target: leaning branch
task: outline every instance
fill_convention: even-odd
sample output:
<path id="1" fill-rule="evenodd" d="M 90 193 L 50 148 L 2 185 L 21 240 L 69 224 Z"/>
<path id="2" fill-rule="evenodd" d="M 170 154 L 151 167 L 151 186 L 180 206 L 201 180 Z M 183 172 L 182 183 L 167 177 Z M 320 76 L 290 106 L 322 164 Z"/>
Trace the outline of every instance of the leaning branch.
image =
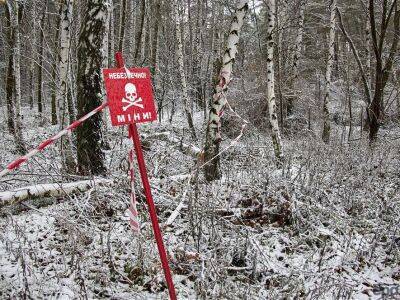
<path id="1" fill-rule="evenodd" d="M 393 62 L 396 54 L 397 54 L 399 40 L 400 30 L 400 12 L 396 7 L 396 11 L 394 17 L 394 30 L 395 30 L 391 47 L 389 55 L 386 63 L 383 70 L 384 71 L 383 80 L 383 81 L 385 85 L 389 77 L 391 70 L 393 66 Z"/>
<path id="2" fill-rule="evenodd" d="M 354 43 L 345 28 L 344 25 L 341 13 L 338 7 L 337 10 L 338 18 L 339 22 L 339 26 L 344 36 L 350 45 L 351 48 L 361 74 L 364 87 L 367 97 L 367 104 L 371 104 L 372 98 L 370 88 L 369 86 L 367 77 L 357 50 L 355 47 Z"/>

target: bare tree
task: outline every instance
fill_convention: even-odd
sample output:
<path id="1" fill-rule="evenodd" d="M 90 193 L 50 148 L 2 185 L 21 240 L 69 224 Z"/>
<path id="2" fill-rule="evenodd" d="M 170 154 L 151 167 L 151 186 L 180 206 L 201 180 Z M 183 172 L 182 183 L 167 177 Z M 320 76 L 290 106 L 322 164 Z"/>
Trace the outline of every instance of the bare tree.
<path id="1" fill-rule="evenodd" d="M 51 85 L 52 89 L 51 94 L 51 124 L 54 125 L 58 124 L 57 105 L 57 93 L 59 89 L 58 80 L 58 73 L 59 53 L 59 49 L 60 45 L 58 39 L 59 41 L 60 29 L 61 25 L 62 5 L 60 5 L 60 9 L 59 13 L 57 17 L 57 28 L 55 31 L 54 49 L 55 57 L 53 60 L 53 63 L 51 77 L 52 81 Z M 51 19 L 49 16 L 48 21 L 48 27 L 51 28 Z"/>
<path id="2" fill-rule="evenodd" d="M 13 89 L 15 92 L 14 98 L 15 104 L 11 102 L 10 112 L 13 111 L 13 115 L 14 119 L 12 127 L 13 128 L 12 132 L 15 140 L 17 151 L 23 154 L 26 152 L 26 147 L 23 139 L 22 132 L 21 109 L 21 76 L 20 59 L 21 53 L 20 30 L 20 26 L 21 18 L 23 10 L 23 6 L 17 1 L 7 1 L 7 5 L 8 13 L 10 19 L 11 31 L 10 38 L 12 53 L 10 54 L 12 57 L 12 71 L 13 75 L 10 79 L 13 85 Z"/>
<path id="3" fill-rule="evenodd" d="M 278 162 L 278 165 L 282 165 L 283 161 L 283 151 L 279 128 L 276 104 L 275 93 L 275 83 L 274 60 L 274 35 L 276 30 L 275 26 L 276 10 L 276 5 L 275 0 L 269 0 L 266 2 L 267 8 L 266 12 L 267 26 L 267 61 L 266 65 L 267 69 L 267 97 L 269 116 L 269 121 L 271 129 L 271 134 L 274 150 L 275 156 Z"/>
<path id="4" fill-rule="evenodd" d="M 8 129 L 11 134 L 15 134 L 15 104 L 13 98 L 14 84 L 15 78 L 13 70 L 14 69 L 13 64 L 14 60 L 13 59 L 13 54 L 11 50 L 8 57 L 7 71 L 6 84 L 6 94 L 7 116 L 7 121 Z M 11 6 L 7 3 L 5 13 L 6 11 L 6 16 L 7 24 L 6 24 L 9 29 L 7 33 L 7 38 L 10 49 L 13 49 L 12 45 L 14 41 L 14 35 L 11 24 L 11 15 L 13 12 Z"/>
<path id="5" fill-rule="evenodd" d="M 306 0 L 300 0 L 299 5 L 298 24 L 296 38 L 295 47 L 293 55 L 293 77 L 291 81 L 290 80 L 291 90 L 292 94 L 288 97 L 287 110 L 287 115 L 289 116 L 293 114 L 294 102 L 297 97 L 297 93 L 295 89 L 295 85 L 296 85 L 299 78 L 299 63 L 302 52 L 303 42 L 304 27 L 304 23 L 306 4 Z"/>
<path id="6" fill-rule="evenodd" d="M 48 4 L 49 0 L 46 0 L 44 6 L 45 4 L 41 18 L 40 26 L 39 31 L 40 31 L 39 42 L 39 54 L 38 75 L 38 80 L 37 101 L 37 108 L 40 115 L 42 118 L 43 108 L 43 71 L 44 53 L 45 45 L 44 47 L 45 35 L 45 22 L 47 15 Z"/>
<path id="7" fill-rule="evenodd" d="M 398 48 L 400 29 L 400 12 L 397 0 L 393 0 L 390 4 L 388 0 L 382 0 L 382 11 L 380 29 L 377 28 L 375 7 L 376 5 L 373 0 L 370 0 L 368 10 L 373 50 L 375 58 L 375 69 L 374 92 L 373 97 L 370 87 L 368 75 L 369 74 L 368 65 L 366 70 L 363 65 L 356 47 L 352 39 L 346 29 L 343 22 L 341 13 L 338 9 L 339 25 L 344 35 L 349 43 L 361 74 L 368 105 L 367 114 L 369 126 L 369 136 L 370 142 L 375 141 L 381 124 L 383 115 L 382 110 L 382 104 L 384 95 L 384 91 L 392 72 L 394 61 Z M 392 41 L 388 43 L 388 28 L 393 18 L 393 26 Z"/>
<path id="8" fill-rule="evenodd" d="M 136 42 L 135 47 L 134 62 L 137 62 L 139 58 L 139 55 L 141 52 L 143 41 L 143 36 L 145 35 L 144 28 L 145 24 L 146 8 L 146 0 L 143 0 L 139 2 L 141 2 L 140 19 L 139 29 L 138 34 L 135 39 Z"/>
<path id="9" fill-rule="evenodd" d="M 178 60 L 179 73 L 180 77 L 181 88 L 183 95 L 182 97 L 183 101 L 183 108 L 185 112 L 188 124 L 192 137 L 196 140 L 196 134 L 194 126 L 191 112 L 189 106 L 190 101 L 189 97 L 187 84 L 184 64 L 184 60 L 183 47 L 181 39 L 181 32 L 179 19 L 178 4 L 176 0 L 174 0 L 174 5 L 173 9 L 175 22 L 175 29 L 177 45 L 176 48 L 176 53 Z"/>
<path id="10" fill-rule="evenodd" d="M 226 104 L 226 100 L 225 93 L 231 80 L 232 72 L 234 61 L 238 51 L 237 45 L 238 45 L 240 34 L 248 8 L 248 0 L 241 0 L 238 4 L 231 25 L 226 44 L 226 49 L 222 58 L 222 65 L 219 72 L 219 79 L 214 91 L 211 102 L 206 132 L 206 139 L 204 153 L 204 158 L 207 163 L 205 167 L 205 176 L 208 181 L 211 181 L 220 178 L 221 174 L 220 175 L 219 163 L 220 159 L 218 154 L 219 152 L 221 140 L 221 134 L 220 130 L 221 126 L 221 113 Z"/>
<path id="11" fill-rule="evenodd" d="M 103 59 L 103 53 L 102 48 L 105 36 L 107 17 L 107 0 L 89 0 L 85 14 L 81 27 L 78 46 L 78 62 L 77 85 L 78 117 L 82 116 L 101 105 L 101 97 L 102 93 L 101 82 L 101 70 Z M 101 113 L 98 113 L 77 128 L 77 149 L 78 165 L 80 173 L 85 174 L 103 174 L 106 170 L 104 163 L 104 154 L 101 148 L 102 132 L 102 120 Z"/>
<path id="12" fill-rule="evenodd" d="M 123 51 L 124 40 L 125 34 L 126 20 L 127 2 L 126 0 L 122 0 L 120 7 L 120 15 L 119 34 L 119 40 L 118 49 L 119 51 Z"/>
<path id="13" fill-rule="evenodd" d="M 371 143 L 377 138 L 377 134 L 382 121 L 382 106 L 384 91 L 393 67 L 394 58 L 397 53 L 400 31 L 400 12 L 397 0 L 393 0 L 390 5 L 389 0 L 382 0 L 382 11 L 380 29 L 379 31 L 377 27 L 375 7 L 376 5 L 375 1 L 371 0 L 369 2 L 369 10 L 373 51 L 375 55 L 375 92 L 368 110 L 369 125 L 370 129 L 369 136 Z M 392 18 L 393 18 L 393 36 L 391 45 L 387 42 L 389 25 Z M 390 48 L 385 61 L 384 58 L 385 46 Z"/>
<path id="14" fill-rule="evenodd" d="M 159 36 L 161 24 L 161 5 L 162 0 L 154 0 L 155 17 L 154 24 L 154 31 L 152 47 L 153 49 L 151 59 L 151 63 L 150 65 L 153 77 L 153 81 L 155 82 L 156 91 L 157 90 L 159 70 L 159 40 L 160 40 Z"/>
<path id="15" fill-rule="evenodd" d="M 57 102 L 59 105 L 59 116 L 60 120 L 59 123 L 61 129 L 65 128 L 68 120 L 67 116 L 68 100 L 67 102 L 68 82 L 69 56 L 71 37 L 72 1 L 70 0 L 64 0 L 62 3 L 60 19 L 60 50 L 58 62 L 59 72 L 59 87 L 57 91 Z M 65 170 L 69 172 L 73 172 L 75 168 L 75 164 L 73 158 L 71 141 L 70 137 L 62 137 L 60 144 L 60 152 L 62 159 L 62 164 Z"/>
<path id="16" fill-rule="evenodd" d="M 330 21 L 328 47 L 328 58 L 327 62 L 325 80 L 326 78 L 323 107 L 323 127 L 322 138 L 325 143 L 328 143 L 330 139 L 331 128 L 330 119 L 329 105 L 331 98 L 331 91 L 332 69 L 334 61 L 335 51 L 335 40 L 336 20 L 336 16 L 337 0 L 331 0 L 330 7 Z"/>

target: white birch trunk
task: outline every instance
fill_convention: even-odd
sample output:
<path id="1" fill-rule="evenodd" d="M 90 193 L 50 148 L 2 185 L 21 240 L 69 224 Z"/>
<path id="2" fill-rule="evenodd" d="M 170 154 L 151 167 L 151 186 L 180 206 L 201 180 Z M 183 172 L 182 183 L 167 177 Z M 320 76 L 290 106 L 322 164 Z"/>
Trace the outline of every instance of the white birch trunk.
<path id="1" fill-rule="evenodd" d="M 328 46 L 330 47 L 328 49 L 329 53 L 327 62 L 326 73 L 326 81 L 324 97 L 323 108 L 323 129 L 322 138 L 325 143 L 328 143 L 330 139 L 331 126 L 330 125 L 330 118 L 329 105 L 331 98 L 331 89 L 332 69 L 334 60 L 335 50 L 335 38 L 336 18 L 336 14 L 337 0 L 331 0 L 330 9 L 330 25 Z"/>
<path id="2" fill-rule="evenodd" d="M 248 0 L 240 0 L 237 6 L 234 17 L 232 21 L 226 44 L 226 49 L 223 55 L 221 68 L 219 72 L 219 79 L 213 94 L 210 108 L 206 133 L 206 140 L 204 152 L 204 158 L 207 163 L 205 166 L 205 176 L 208 181 L 214 180 L 220 178 L 219 161 L 220 156 L 217 156 L 220 147 L 221 137 L 220 129 L 221 127 L 221 114 L 223 109 L 226 104 L 226 98 L 224 94 L 227 90 L 231 80 L 233 65 L 238 50 L 237 46 L 239 41 L 241 31 L 248 8 Z"/>
<path id="3" fill-rule="evenodd" d="M 266 66 L 267 68 L 267 96 L 269 115 L 269 121 L 271 129 L 271 134 L 274 150 L 275 156 L 278 162 L 278 165 L 282 165 L 283 161 L 283 152 L 278 121 L 277 112 L 275 93 L 275 85 L 274 62 L 274 42 L 275 28 L 276 24 L 275 19 L 276 5 L 275 0 L 268 0 L 267 3 L 267 62 Z"/>
<path id="4" fill-rule="evenodd" d="M 67 125 L 67 114 L 68 102 L 67 97 L 68 85 L 69 53 L 71 37 L 70 26 L 71 28 L 72 10 L 72 0 L 64 0 L 61 5 L 60 26 L 60 49 L 58 65 L 59 69 L 59 83 L 56 96 L 57 98 L 56 102 L 59 106 L 59 118 L 60 129 L 64 129 Z M 74 172 L 75 164 L 73 156 L 71 138 L 68 136 L 61 138 L 60 144 L 60 151 L 63 169 L 68 172 Z"/>
<path id="5" fill-rule="evenodd" d="M 60 19 L 61 17 L 60 26 L 60 49 L 58 65 L 59 69 L 59 88 L 57 92 L 57 101 L 59 108 L 60 127 L 63 128 L 67 125 L 67 99 L 68 77 L 69 51 L 70 47 L 71 35 L 70 30 L 72 14 L 72 4 L 71 0 L 64 0 L 62 4 L 61 12 Z"/>
<path id="6" fill-rule="evenodd" d="M 96 178 L 92 180 L 86 180 L 77 182 L 63 183 L 41 184 L 34 185 L 16 189 L 11 191 L 0 192 L 0 208 L 9 205 L 13 205 L 21 202 L 28 199 L 34 199 L 46 197 L 61 197 L 73 193 L 83 192 L 88 190 L 97 186 L 112 185 L 113 181 L 112 180 L 102 179 L 101 178 L 97 179 Z"/>
<path id="7" fill-rule="evenodd" d="M 192 137 L 196 140 L 196 135 L 191 112 L 189 106 L 190 101 L 188 93 L 186 78 L 186 74 L 184 64 L 184 60 L 183 47 L 181 37 L 181 28 L 180 24 L 179 19 L 178 5 L 176 0 L 174 0 L 174 7 L 173 7 L 175 23 L 175 29 L 177 45 L 176 50 L 176 54 L 178 59 L 178 63 L 182 93 L 183 102 L 183 106 L 186 116 L 188 124 Z"/>
<path id="8" fill-rule="evenodd" d="M 305 12 L 306 2 L 305 0 L 301 0 L 300 6 L 299 9 L 299 21 L 297 31 L 295 46 L 295 49 L 293 57 L 293 74 L 294 82 L 296 82 L 299 76 L 299 62 L 301 55 L 304 30 L 304 22 Z"/>

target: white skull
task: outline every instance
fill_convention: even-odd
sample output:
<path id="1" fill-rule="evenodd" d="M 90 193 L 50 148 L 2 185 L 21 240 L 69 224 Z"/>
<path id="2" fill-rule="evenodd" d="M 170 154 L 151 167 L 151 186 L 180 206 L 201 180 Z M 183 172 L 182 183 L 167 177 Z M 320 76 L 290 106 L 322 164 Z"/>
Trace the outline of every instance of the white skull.
<path id="1" fill-rule="evenodd" d="M 131 83 L 127 83 L 125 86 L 125 95 L 126 99 L 132 102 L 134 102 L 137 98 L 137 90 L 135 85 Z"/>

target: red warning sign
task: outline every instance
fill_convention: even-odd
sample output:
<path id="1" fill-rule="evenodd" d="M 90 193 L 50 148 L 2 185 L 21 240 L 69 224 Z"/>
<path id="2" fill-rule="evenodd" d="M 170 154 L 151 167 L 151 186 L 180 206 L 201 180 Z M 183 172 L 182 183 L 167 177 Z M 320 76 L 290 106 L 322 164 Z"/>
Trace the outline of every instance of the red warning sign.
<path id="1" fill-rule="evenodd" d="M 110 109 L 111 120 L 113 126 L 117 126 L 135 123 L 151 122 L 157 119 L 157 116 L 154 101 L 149 68 L 132 68 L 128 69 L 124 68 L 113 68 L 111 69 L 103 69 L 103 73 L 105 84 L 107 97 Z"/>

